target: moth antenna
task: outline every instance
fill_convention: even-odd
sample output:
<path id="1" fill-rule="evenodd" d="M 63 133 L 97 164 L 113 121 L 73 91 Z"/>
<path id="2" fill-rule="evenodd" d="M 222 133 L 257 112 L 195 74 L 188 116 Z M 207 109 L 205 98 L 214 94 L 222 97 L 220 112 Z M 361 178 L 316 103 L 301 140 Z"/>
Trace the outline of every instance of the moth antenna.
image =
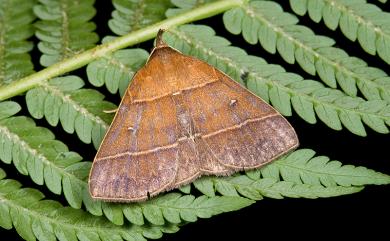
<path id="1" fill-rule="evenodd" d="M 156 48 L 160 47 L 167 46 L 165 42 L 163 40 L 162 36 L 165 31 L 165 29 L 159 29 L 158 34 L 157 32 L 156 43 Z"/>

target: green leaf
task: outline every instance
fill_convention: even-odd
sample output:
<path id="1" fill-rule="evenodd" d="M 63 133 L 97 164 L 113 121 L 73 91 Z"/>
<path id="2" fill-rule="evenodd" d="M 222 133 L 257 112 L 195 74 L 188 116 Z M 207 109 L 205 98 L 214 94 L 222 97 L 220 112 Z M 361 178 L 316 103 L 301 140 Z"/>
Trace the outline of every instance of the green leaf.
<path id="1" fill-rule="evenodd" d="M 340 19 L 341 13 L 338 8 L 331 4 L 325 4 L 323 11 L 323 18 L 326 26 L 334 31 L 337 27 Z M 290 4 L 293 5 L 291 2 L 290 0 Z M 295 10 L 294 11 L 295 13 Z"/>
<path id="2" fill-rule="evenodd" d="M 280 37 L 276 43 L 276 48 L 285 61 L 291 64 L 294 64 L 295 60 L 294 55 L 295 48 L 292 42 L 288 41 L 288 39 L 283 37 Z"/>
<path id="3" fill-rule="evenodd" d="M 339 25 L 340 23 L 340 28 L 343 34 L 348 38 L 353 41 L 355 41 L 357 37 L 357 34 L 358 24 L 355 18 L 354 19 L 351 15 L 347 15 L 343 14 L 342 16 L 341 14 Z"/>
<path id="4" fill-rule="evenodd" d="M 26 161 L 27 165 L 27 170 L 32 180 L 39 185 L 43 185 L 44 182 L 43 171 L 44 166 L 42 161 L 38 158 L 40 157 L 33 157 L 28 161 Z M 14 149 L 16 149 L 15 146 Z"/>
<path id="5" fill-rule="evenodd" d="M 297 61 L 305 71 L 313 75 L 314 75 L 316 71 L 315 68 L 315 59 L 313 54 L 309 52 L 303 50 L 303 48 L 298 48 L 295 52 L 295 57 Z"/>
<path id="6" fill-rule="evenodd" d="M 172 17 L 198 7 L 208 3 L 214 2 L 217 0 L 200 0 L 202 1 L 196 0 L 171 0 L 171 3 L 177 8 L 170 8 L 166 11 L 165 15 L 168 17 Z"/>
<path id="7" fill-rule="evenodd" d="M 241 33 L 242 23 L 244 16 L 244 12 L 243 10 L 239 8 L 234 8 L 236 9 L 231 9 L 231 10 L 226 12 L 223 16 L 223 20 L 225 24 L 225 26 L 228 30 L 230 32 L 237 35 Z M 262 29 L 261 27 L 260 32 Z M 267 30 L 262 30 L 265 31 Z"/>
<path id="8" fill-rule="evenodd" d="M 382 36 L 380 36 L 377 40 L 376 42 L 377 50 L 378 55 L 388 63 L 390 62 L 389 58 L 390 54 L 390 40 Z"/>
<path id="9" fill-rule="evenodd" d="M 286 101 L 288 103 L 290 103 L 290 96 L 288 93 L 281 89 L 276 87 L 271 87 L 269 91 L 269 94 L 270 100 L 273 106 L 282 114 L 286 116 L 291 116 L 291 106 L 289 105 L 285 105 Z"/>
<path id="10" fill-rule="evenodd" d="M 323 105 L 317 105 L 314 107 L 316 114 L 317 114 L 319 119 L 324 122 L 327 126 L 335 130 L 341 130 L 342 128 L 341 122 L 338 116 L 338 112 L 329 106 Z"/>
<path id="11" fill-rule="evenodd" d="M 326 64 L 323 60 L 319 59 L 315 64 L 315 68 L 316 68 L 318 74 L 323 81 L 329 86 L 333 88 L 336 88 L 336 77 L 334 71 L 334 70 L 330 65 Z"/>
<path id="12" fill-rule="evenodd" d="M 307 11 L 307 0 L 290 0 L 291 8 L 292 6 L 293 11 L 299 15 L 304 15 Z M 292 4 L 291 1 L 294 1 Z"/>
<path id="13" fill-rule="evenodd" d="M 322 13 L 324 5 L 325 5 L 323 1 L 321 0 L 312 0 L 307 2 L 308 5 L 307 6 L 309 16 L 314 20 L 312 21 L 318 22 L 316 23 L 320 22 L 320 21 L 322 17 Z"/>
<path id="14" fill-rule="evenodd" d="M 21 109 L 20 105 L 18 103 L 11 101 L 3 101 L 5 102 L 0 102 L 0 120 L 5 119 L 19 112 Z"/>
<path id="15" fill-rule="evenodd" d="M 143 225 L 144 223 L 144 218 L 143 216 L 141 207 L 135 204 L 130 204 L 123 208 L 123 213 L 126 218 L 132 223 L 138 225 Z"/>
<path id="16" fill-rule="evenodd" d="M 102 208 L 105 215 L 110 221 L 117 225 L 123 225 L 124 223 L 122 208 L 120 205 L 116 205 L 111 203 L 103 202 L 102 203 Z"/>
<path id="17" fill-rule="evenodd" d="M 93 6 L 95 0 L 77 1 L 68 0 L 60 1 L 47 1 L 41 0 L 39 5 L 34 6 L 34 13 L 41 20 L 35 23 L 36 30 L 35 34 L 41 42 L 37 45 L 42 54 L 40 61 L 41 65 L 48 66 L 74 55 L 81 51 L 94 47 L 99 38 L 97 34 L 93 32 L 96 27 L 94 23 L 89 21 L 94 17 L 96 11 Z"/>
<path id="18" fill-rule="evenodd" d="M 144 27 L 160 21 L 165 18 L 165 13 L 168 8 L 172 6 L 169 0 L 162 0 L 158 1 L 150 0 L 135 0 L 131 1 L 123 0 L 113 0 L 113 4 L 115 9 L 112 13 L 112 19 L 109 20 L 108 24 L 111 31 L 118 35 L 124 35 L 130 32 L 140 29 Z"/>
<path id="19" fill-rule="evenodd" d="M 68 176 L 66 176 L 62 178 L 63 191 L 66 199 L 71 206 L 75 208 L 80 209 L 81 207 L 83 186 L 81 185 L 77 179 L 73 179 Z"/>
<path id="20" fill-rule="evenodd" d="M 376 34 L 374 29 L 367 26 L 368 25 L 362 25 L 358 30 L 358 38 L 359 42 L 365 51 L 373 55 L 375 54 L 376 50 Z"/>
<path id="21" fill-rule="evenodd" d="M 33 72 L 33 66 L 30 55 L 27 53 L 32 50 L 33 46 L 31 42 L 26 40 L 34 34 L 34 29 L 32 23 L 34 21 L 35 17 L 32 10 L 35 0 L 30 1 L 18 0 L 3 0 L 0 5 L 0 61 L 1 65 L 0 70 L 0 86 L 11 83 L 13 81 L 21 78 Z"/>
<path id="22" fill-rule="evenodd" d="M 186 185 L 179 188 L 180 191 L 186 194 L 189 194 L 191 191 L 191 185 L 189 184 Z"/>
<path id="23" fill-rule="evenodd" d="M 210 197 L 214 197 L 215 195 L 215 191 L 213 183 L 211 179 L 212 178 L 203 177 L 203 178 L 195 180 L 193 184 L 194 184 L 195 188 L 197 189 L 204 194 Z"/>
<path id="24" fill-rule="evenodd" d="M 353 113 L 341 112 L 339 115 L 341 121 L 347 129 L 348 129 L 353 133 L 357 135 L 364 136 L 366 136 L 366 131 L 365 133 L 364 127 L 361 121 L 361 119 L 357 114 Z"/>
<path id="25" fill-rule="evenodd" d="M 312 124 L 316 123 L 316 119 L 314 109 L 313 111 L 314 106 L 313 103 L 304 98 L 300 96 L 293 96 L 291 99 L 291 103 L 294 109 L 300 117 L 309 123 Z"/>
<path id="26" fill-rule="evenodd" d="M 260 43 L 265 50 L 273 54 L 277 51 L 276 50 L 275 42 L 277 42 L 277 35 L 272 29 L 265 26 L 261 26 L 259 32 L 259 36 L 258 36 Z"/>
<path id="27" fill-rule="evenodd" d="M 249 17 L 244 17 L 242 21 L 242 33 L 244 38 L 248 43 L 252 44 L 256 44 L 258 40 L 258 34 L 260 26 L 260 24 L 256 21 Z"/>
<path id="28" fill-rule="evenodd" d="M 232 184 L 224 182 L 217 182 L 215 185 L 215 190 L 224 196 L 239 196 L 235 188 Z"/>
<path id="29" fill-rule="evenodd" d="M 143 205 L 142 207 L 142 211 L 145 218 L 147 220 L 151 223 L 155 225 L 163 225 L 165 222 L 162 212 L 159 208 L 153 205 Z"/>

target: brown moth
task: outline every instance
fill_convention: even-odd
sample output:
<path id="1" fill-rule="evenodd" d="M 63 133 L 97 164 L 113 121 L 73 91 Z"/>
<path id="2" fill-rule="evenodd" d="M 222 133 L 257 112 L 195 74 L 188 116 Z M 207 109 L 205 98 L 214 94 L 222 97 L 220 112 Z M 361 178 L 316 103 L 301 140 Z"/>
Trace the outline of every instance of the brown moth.
<path id="1" fill-rule="evenodd" d="M 144 200 L 161 192 L 179 187 L 192 181 L 202 175 L 229 175 L 235 172 L 260 167 L 285 154 L 298 146 L 298 139 L 294 130 L 285 118 L 265 102 L 241 86 L 219 70 L 200 60 L 183 54 L 165 44 L 162 40 L 162 31 L 160 30 L 153 50 L 145 66 L 136 73 L 121 102 L 119 108 L 94 160 L 89 178 L 89 190 L 93 198 L 109 201 L 130 202 Z"/>

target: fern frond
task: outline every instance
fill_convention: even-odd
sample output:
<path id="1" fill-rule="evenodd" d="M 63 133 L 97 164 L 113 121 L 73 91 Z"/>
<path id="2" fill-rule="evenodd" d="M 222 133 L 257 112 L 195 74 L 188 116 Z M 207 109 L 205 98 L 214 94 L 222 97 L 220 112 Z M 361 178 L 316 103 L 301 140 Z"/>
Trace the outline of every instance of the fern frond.
<path id="1" fill-rule="evenodd" d="M 176 7 L 174 8 L 170 8 L 166 11 L 165 15 L 168 17 L 175 16 L 200 6 L 204 4 L 205 4 L 216 1 L 217 0 L 171 0 L 171 3 Z"/>
<path id="2" fill-rule="evenodd" d="M 334 31 L 339 26 L 345 36 L 352 41 L 358 40 L 363 49 L 368 53 L 372 55 L 378 54 L 384 61 L 390 64 L 390 13 L 384 12 L 377 6 L 369 3 L 365 0 L 354 0 L 338 1 L 318 0 L 314 1 L 302 0 L 290 0 L 290 4 L 294 12 L 300 15 L 304 15 L 307 11 L 312 20 L 318 23 L 323 19 L 326 26 Z"/>
<path id="3" fill-rule="evenodd" d="M 245 175 L 237 175 L 225 178 L 205 177 L 194 182 L 194 186 L 201 192 L 206 195 L 212 196 L 216 195 L 217 192 L 224 196 L 236 197 L 241 196 L 254 200 L 260 200 L 264 197 L 279 199 L 286 197 L 295 198 L 323 198 L 351 194 L 361 191 L 364 187 L 348 187 L 336 186 L 326 187 L 318 185 L 298 184 L 287 181 L 278 181 L 272 178 L 266 178 L 252 179 Z"/>
<path id="4" fill-rule="evenodd" d="M 350 165 L 342 166 L 340 162 L 336 161 L 329 161 L 329 157 L 321 156 L 314 157 L 315 152 L 309 149 L 300 149 L 285 156 L 261 169 L 250 171 L 246 173 L 224 178 L 208 177 L 204 177 L 194 182 L 194 186 L 205 195 L 213 197 L 217 192 L 225 196 L 243 196 L 253 200 L 258 200 L 264 197 L 276 198 L 291 197 L 295 198 L 302 197 L 309 198 L 328 197 L 342 195 L 357 192 L 361 190 L 363 185 L 373 184 L 378 185 L 390 183 L 390 176 L 362 167 L 357 167 Z"/>
<path id="5" fill-rule="evenodd" d="M 179 191 L 183 193 L 188 194 L 191 192 L 191 185 L 189 184 L 186 185 L 178 188 Z"/>
<path id="6" fill-rule="evenodd" d="M 115 8 L 112 14 L 112 19 L 109 20 L 108 24 L 111 31 L 118 35 L 124 35 L 130 32 L 155 23 L 164 19 L 165 19 L 165 12 L 171 5 L 170 0 L 161 0 L 157 1 L 153 0 L 113 0 L 113 4 Z"/>
<path id="7" fill-rule="evenodd" d="M 165 223 L 165 220 L 171 223 L 178 224 L 183 222 L 194 222 L 199 218 L 210 218 L 210 217 L 224 212 L 228 212 L 237 210 L 253 204 L 254 202 L 245 198 L 218 196 L 210 197 L 204 196 L 196 197 L 192 195 L 184 195 L 177 193 L 169 193 L 144 203 L 136 204 L 130 204 L 128 207 L 124 208 L 124 213 L 130 222 L 140 225 L 144 224 L 146 220 L 151 223 L 157 225 L 161 225 Z"/>
<path id="8" fill-rule="evenodd" d="M 100 217 L 93 216 L 81 210 L 77 210 L 69 207 L 63 207 L 58 201 L 44 199 L 44 195 L 36 189 L 28 188 L 22 188 L 20 183 L 11 179 L 5 179 L 5 172 L 0 168 L 0 227 L 7 229 L 14 227 L 20 236 L 26 240 L 103 240 L 144 240 L 148 238 L 156 239 L 161 237 L 163 232 L 170 233 L 177 232 L 179 228 L 171 224 L 164 226 L 142 226 L 129 225 L 117 226 Z"/>
<path id="9" fill-rule="evenodd" d="M 119 92 L 122 97 L 134 74 L 140 67 L 144 65 L 149 55 L 146 50 L 140 49 L 126 49 L 117 51 L 110 55 L 107 55 L 95 61 L 90 63 L 87 67 L 87 74 L 89 82 L 93 85 L 99 87 L 104 84 L 107 88 L 109 92 L 113 94 Z"/>
<path id="10" fill-rule="evenodd" d="M 390 176 L 362 167 L 356 167 L 352 165 L 343 165 L 338 161 L 331 161 L 327 156 L 318 156 L 314 157 L 315 153 L 312 149 L 300 149 L 286 156 L 259 170 L 252 173 L 251 178 L 255 175 L 260 175 L 260 171 L 263 177 L 273 178 L 278 180 L 280 178 L 285 181 L 289 181 L 297 184 L 322 185 L 326 187 L 335 186 L 359 186 L 371 184 L 380 185 L 390 183 Z"/>
<path id="11" fill-rule="evenodd" d="M 0 4 L 0 85 L 7 84 L 15 80 L 25 76 L 33 72 L 33 65 L 29 54 L 28 53 L 33 47 L 32 43 L 26 40 L 34 34 L 33 24 L 31 24 L 35 17 L 32 11 L 35 1 L 13 0 L 3 0 Z"/>
<path id="12" fill-rule="evenodd" d="M 93 32 L 96 27 L 94 23 L 90 21 L 97 11 L 93 8 L 94 0 L 84 0 L 82 1 L 66 0 L 59 1 L 55 0 L 39 0 L 41 4 L 34 6 L 34 12 L 40 20 L 35 25 L 37 29 L 35 35 L 42 41 L 37 45 L 42 54 L 40 61 L 41 65 L 48 66 L 72 56 L 84 50 L 94 47 L 99 38 L 97 34 Z"/>
<path id="13" fill-rule="evenodd" d="M 86 143 L 93 143 L 97 150 L 103 137 L 114 114 L 110 114 L 103 112 L 106 110 L 112 110 L 117 107 L 113 104 L 103 100 L 105 96 L 93 89 L 85 89 L 81 88 L 84 84 L 83 80 L 76 76 L 67 76 L 65 77 L 58 77 L 42 83 L 37 87 L 28 91 L 26 95 L 26 101 L 29 112 L 35 118 L 40 119 L 45 117 L 50 125 L 56 126 L 60 121 L 64 130 L 69 133 L 76 132 L 80 140 Z"/>
<path id="14" fill-rule="evenodd" d="M 358 58 L 348 56 L 346 52 L 340 49 L 332 47 L 334 40 L 324 36 L 315 35 L 311 29 L 297 24 L 298 20 L 296 17 L 283 11 L 281 7 L 276 2 L 260 1 L 253 1 L 238 8 L 232 9 L 226 12 L 223 17 L 225 26 L 233 34 L 242 34 L 245 40 L 251 44 L 255 44 L 259 41 L 263 48 L 270 53 L 278 52 L 286 62 L 291 64 L 296 61 L 305 71 L 313 75 L 317 73 L 323 82 L 333 88 L 337 88 L 337 82 L 344 92 L 351 96 L 356 96 L 358 87 L 367 100 L 377 100 L 382 99 L 390 103 L 390 77 L 383 71 L 377 68 L 370 67 L 362 60 Z"/>
<path id="15" fill-rule="evenodd" d="M 292 115 L 292 107 L 302 119 L 310 123 L 316 123 L 316 116 L 332 129 L 338 130 L 342 129 L 342 124 L 353 133 L 362 136 L 366 135 L 363 123 L 380 133 L 389 133 L 387 126 L 390 125 L 390 105 L 383 100 L 365 101 L 360 98 L 347 96 L 340 91 L 324 87 L 321 83 L 311 80 L 305 80 L 298 75 L 286 72 L 281 66 L 268 64 L 261 58 L 248 55 L 241 49 L 231 46 L 227 40 L 219 36 L 215 36 L 215 32 L 209 27 L 200 25 L 183 25 L 174 30 L 170 30 L 164 37 L 167 43 L 187 54 L 195 56 L 208 62 L 229 75 L 238 82 L 246 86 L 250 90 L 274 106 L 279 112 L 286 116 Z"/>

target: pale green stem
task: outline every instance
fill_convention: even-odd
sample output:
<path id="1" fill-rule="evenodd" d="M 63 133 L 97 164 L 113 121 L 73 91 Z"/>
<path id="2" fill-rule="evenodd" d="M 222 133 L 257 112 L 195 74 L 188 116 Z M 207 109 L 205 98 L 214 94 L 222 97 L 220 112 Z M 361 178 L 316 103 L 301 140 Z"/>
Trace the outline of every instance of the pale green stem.
<path id="1" fill-rule="evenodd" d="M 155 37 L 159 29 L 166 29 L 183 24 L 210 17 L 216 15 L 234 7 L 236 7 L 246 2 L 246 0 L 223 0 L 207 4 L 171 18 L 161 21 L 157 23 L 130 33 L 107 43 L 98 46 L 52 65 L 49 67 L 19 80 L 13 82 L 8 85 L 0 87 L 0 101 L 7 99 L 20 94 L 38 85 L 42 82 L 57 76 L 61 75 L 79 68 L 98 58 L 117 50 L 149 40 Z"/>

